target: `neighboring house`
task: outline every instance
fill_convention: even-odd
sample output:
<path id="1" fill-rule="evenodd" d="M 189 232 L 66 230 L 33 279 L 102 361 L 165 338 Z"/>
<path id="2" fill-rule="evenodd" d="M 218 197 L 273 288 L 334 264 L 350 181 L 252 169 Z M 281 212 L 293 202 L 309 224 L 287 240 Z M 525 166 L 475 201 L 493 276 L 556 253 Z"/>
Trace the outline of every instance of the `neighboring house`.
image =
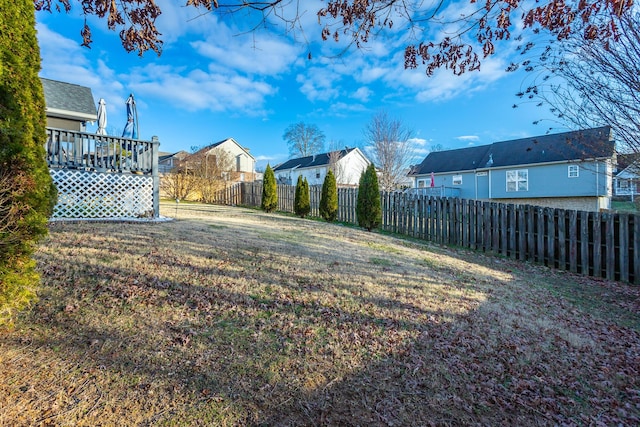
<path id="1" fill-rule="evenodd" d="M 205 147 L 183 158 L 182 163 L 188 169 L 205 165 L 205 174 L 216 174 L 225 181 L 229 183 L 242 182 L 253 182 L 255 179 L 255 158 L 250 154 L 249 149 L 240 145 L 237 141 L 232 138 L 228 138 Z"/>
<path id="2" fill-rule="evenodd" d="M 86 123 L 97 121 L 97 111 L 95 102 L 90 88 L 74 84 L 41 78 L 45 95 L 46 109 L 47 127 L 77 131 L 86 131 Z"/>
<path id="3" fill-rule="evenodd" d="M 636 196 L 640 195 L 640 153 L 634 153 L 630 154 L 617 154 L 617 169 L 613 176 L 614 190 L 614 196 L 623 196 L 630 197 L 632 201 Z"/>
<path id="4" fill-rule="evenodd" d="M 347 148 L 345 149 L 306 157 L 291 159 L 275 167 L 274 172 L 278 183 L 289 185 L 296 185 L 298 176 L 302 176 L 307 179 L 308 185 L 322 185 L 329 169 L 332 169 L 336 178 L 337 185 L 342 186 L 357 186 L 362 173 L 371 162 L 358 148 Z"/>
<path id="5" fill-rule="evenodd" d="M 615 151 L 609 126 L 591 129 L 499 142 L 487 145 L 431 153 L 411 172 L 415 188 L 438 187 L 456 189 L 459 198 L 481 200 L 491 200 L 506 203 L 525 204 L 592 211 L 609 208 L 612 194 L 612 174 L 615 161 Z"/>
<path id="6" fill-rule="evenodd" d="M 158 170 L 160 174 L 168 173 L 172 171 L 174 168 L 179 167 L 181 163 L 189 154 L 188 152 L 182 150 L 174 153 L 160 152 L 158 159 Z"/>

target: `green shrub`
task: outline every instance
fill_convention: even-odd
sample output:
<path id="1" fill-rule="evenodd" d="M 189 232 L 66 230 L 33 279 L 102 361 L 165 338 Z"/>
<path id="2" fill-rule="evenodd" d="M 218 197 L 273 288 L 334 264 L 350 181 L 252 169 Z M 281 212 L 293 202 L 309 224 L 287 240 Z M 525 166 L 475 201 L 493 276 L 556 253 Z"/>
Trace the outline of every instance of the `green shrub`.
<path id="1" fill-rule="evenodd" d="M 267 167 L 264 174 L 263 183 L 262 200 L 261 207 L 264 211 L 269 212 L 276 210 L 278 202 L 277 187 L 274 173 L 269 164 Z"/>
<path id="2" fill-rule="evenodd" d="M 16 310 L 22 308 L 34 298 L 39 279 L 31 257 L 39 240 L 47 234 L 47 223 L 56 200 L 56 192 L 45 159 L 46 123 L 44 93 L 38 74 L 40 67 L 40 56 L 35 27 L 34 6 L 32 0 L 0 0 L 0 111 L 0 323 L 7 322 Z"/>
<path id="3" fill-rule="evenodd" d="M 295 214 L 303 218 L 310 213 L 311 208 L 310 205 L 310 201 L 309 186 L 307 180 L 301 176 L 299 176 L 298 179 L 295 192 L 294 206 L 294 210 Z"/>
<path id="4" fill-rule="evenodd" d="M 370 164 L 360 177 L 356 211 L 357 215 L 358 224 L 369 231 L 380 226 L 382 213 L 380 196 L 376 171 L 374 165 Z"/>
<path id="5" fill-rule="evenodd" d="M 319 211 L 322 218 L 329 222 L 335 221 L 337 219 L 338 209 L 338 200 L 336 179 L 332 171 L 330 169 L 325 177 L 323 184 L 320 202 Z"/>

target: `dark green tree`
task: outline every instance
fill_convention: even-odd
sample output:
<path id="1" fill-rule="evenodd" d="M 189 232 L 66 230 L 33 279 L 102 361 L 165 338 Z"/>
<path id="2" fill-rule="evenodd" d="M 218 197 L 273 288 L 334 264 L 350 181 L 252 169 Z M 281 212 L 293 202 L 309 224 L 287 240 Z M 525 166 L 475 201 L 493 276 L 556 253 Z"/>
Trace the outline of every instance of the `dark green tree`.
<path id="1" fill-rule="evenodd" d="M 337 219 L 338 209 L 338 200 L 336 179 L 332 171 L 330 169 L 325 177 L 323 184 L 320 202 L 319 211 L 322 218 L 329 222 L 333 222 Z"/>
<path id="2" fill-rule="evenodd" d="M 310 205 L 310 201 L 309 186 L 307 180 L 300 175 L 297 182 L 295 193 L 294 206 L 294 210 L 295 214 L 303 218 L 310 213 L 311 208 Z"/>
<path id="3" fill-rule="evenodd" d="M 40 55 L 35 28 L 34 6 L 32 0 L 0 0 L 0 91 L 0 324 L 10 320 L 15 310 L 22 308 L 34 298 L 39 276 L 35 270 L 35 263 L 31 258 L 38 241 L 47 234 L 47 223 L 56 200 L 56 192 L 45 160 L 46 124 L 44 93 L 38 74 L 40 67 Z"/>
<path id="4" fill-rule="evenodd" d="M 273 171 L 268 164 L 264 174 L 263 183 L 262 200 L 261 207 L 264 211 L 269 212 L 276 210 L 278 202 L 277 190 L 277 186 L 275 176 Z"/>
<path id="5" fill-rule="evenodd" d="M 379 226 L 381 222 L 382 210 L 376 170 L 374 165 L 370 164 L 360 177 L 356 211 L 357 215 L 358 224 L 369 231 Z"/>

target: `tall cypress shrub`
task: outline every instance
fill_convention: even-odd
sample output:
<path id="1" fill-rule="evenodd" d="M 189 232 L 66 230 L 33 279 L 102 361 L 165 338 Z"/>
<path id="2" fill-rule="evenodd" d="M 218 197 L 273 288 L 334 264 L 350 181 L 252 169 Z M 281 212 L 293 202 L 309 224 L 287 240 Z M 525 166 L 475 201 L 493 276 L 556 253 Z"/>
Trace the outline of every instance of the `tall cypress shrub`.
<path id="1" fill-rule="evenodd" d="M 263 179 L 263 183 L 262 200 L 261 207 L 264 211 L 269 212 L 276 210 L 278 201 L 277 192 L 277 188 L 276 181 L 274 173 L 269 164 L 268 164 L 265 171 Z"/>
<path id="2" fill-rule="evenodd" d="M 357 215 L 358 224 L 369 231 L 380 226 L 382 214 L 381 202 L 377 177 L 375 166 L 371 163 L 360 177 L 358 194 L 356 211 Z"/>
<path id="3" fill-rule="evenodd" d="M 338 205 L 337 186 L 335 177 L 332 171 L 330 169 L 325 177 L 323 184 L 320 202 L 319 211 L 322 218 L 329 222 L 333 222 L 337 219 L 338 209 Z"/>
<path id="4" fill-rule="evenodd" d="M 35 28 L 34 4 L 32 0 L 0 0 L 0 93 L 0 324 L 8 321 L 16 310 L 22 308 L 34 298 L 39 279 L 34 262 L 31 257 L 39 240 L 47 234 L 47 222 L 56 200 L 56 191 L 46 164 L 44 146 L 46 142 L 46 123 L 44 93 L 38 74 L 40 67 L 40 55 Z"/>
<path id="5" fill-rule="evenodd" d="M 296 187 L 295 191 L 294 206 L 294 210 L 295 214 L 303 218 L 310 213 L 310 199 L 309 188 L 307 180 L 300 175 L 298 178 Z"/>

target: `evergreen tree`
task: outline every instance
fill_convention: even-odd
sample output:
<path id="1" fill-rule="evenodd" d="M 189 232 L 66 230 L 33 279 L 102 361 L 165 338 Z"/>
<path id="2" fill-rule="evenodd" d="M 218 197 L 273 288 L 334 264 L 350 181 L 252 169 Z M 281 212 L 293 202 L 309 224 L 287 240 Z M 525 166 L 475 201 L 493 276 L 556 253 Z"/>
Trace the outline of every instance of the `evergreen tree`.
<path id="1" fill-rule="evenodd" d="M 360 177 L 356 211 L 357 215 L 358 224 L 369 231 L 380 226 L 382 213 L 380 196 L 376 171 L 374 165 L 370 164 Z"/>
<path id="2" fill-rule="evenodd" d="M 295 192 L 294 209 L 295 214 L 303 218 L 310 213 L 310 201 L 309 186 L 307 180 L 300 175 L 298 179 Z"/>
<path id="3" fill-rule="evenodd" d="M 322 218 L 329 222 L 335 221 L 337 219 L 338 207 L 337 186 L 335 177 L 332 171 L 329 170 L 323 182 L 319 211 Z"/>
<path id="4" fill-rule="evenodd" d="M 277 209 L 278 202 L 277 189 L 276 181 L 274 173 L 269 164 L 268 164 L 265 171 L 263 181 L 262 201 L 261 206 L 262 209 L 267 212 L 271 212 Z"/>
<path id="5" fill-rule="evenodd" d="M 56 192 L 45 160 L 46 124 L 44 93 L 38 74 L 40 67 L 40 56 L 35 28 L 34 3 L 30 0 L 0 0 L 0 101 L 0 324 L 9 321 L 14 311 L 23 307 L 34 298 L 39 276 L 35 270 L 35 263 L 31 258 L 38 241 L 47 234 L 47 223 L 56 200 Z"/>

